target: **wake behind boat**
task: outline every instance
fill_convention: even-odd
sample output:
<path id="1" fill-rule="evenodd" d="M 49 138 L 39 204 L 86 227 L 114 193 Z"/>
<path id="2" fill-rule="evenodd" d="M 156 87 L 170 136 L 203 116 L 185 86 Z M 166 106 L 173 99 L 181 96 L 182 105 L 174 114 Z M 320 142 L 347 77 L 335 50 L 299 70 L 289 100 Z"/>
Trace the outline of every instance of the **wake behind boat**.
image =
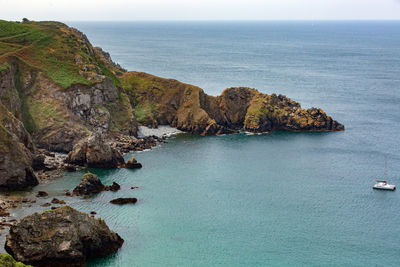
<path id="1" fill-rule="evenodd" d="M 395 185 L 387 184 L 387 181 L 385 180 L 378 180 L 375 182 L 377 182 L 373 187 L 373 189 L 384 190 L 388 190 L 393 191 L 397 188 L 396 187 Z"/>

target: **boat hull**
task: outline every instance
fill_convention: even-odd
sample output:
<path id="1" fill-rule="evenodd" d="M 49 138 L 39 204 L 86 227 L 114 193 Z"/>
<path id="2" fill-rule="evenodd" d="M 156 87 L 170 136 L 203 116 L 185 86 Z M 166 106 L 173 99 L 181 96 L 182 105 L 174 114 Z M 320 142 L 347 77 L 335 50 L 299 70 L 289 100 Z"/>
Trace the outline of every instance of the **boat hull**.
<path id="1" fill-rule="evenodd" d="M 373 186 L 373 189 L 380 190 L 385 190 L 392 191 L 396 190 L 396 187 L 394 186 Z"/>

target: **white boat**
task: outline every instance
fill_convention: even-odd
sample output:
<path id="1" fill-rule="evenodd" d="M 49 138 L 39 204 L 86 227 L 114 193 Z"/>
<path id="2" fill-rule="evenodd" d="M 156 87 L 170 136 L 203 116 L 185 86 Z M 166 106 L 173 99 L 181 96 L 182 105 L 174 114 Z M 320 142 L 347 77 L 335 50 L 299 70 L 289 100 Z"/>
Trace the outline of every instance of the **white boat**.
<path id="1" fill-rule="evenodd" d="M 387 181 L 385 180 L 378 180 L 375 182 L 377 182 L 373 187 L 373 189 L 384 190 L 390 190 L 392 191 L 396 189 L 396 186 L 394 185 L 387 184 Z"/>

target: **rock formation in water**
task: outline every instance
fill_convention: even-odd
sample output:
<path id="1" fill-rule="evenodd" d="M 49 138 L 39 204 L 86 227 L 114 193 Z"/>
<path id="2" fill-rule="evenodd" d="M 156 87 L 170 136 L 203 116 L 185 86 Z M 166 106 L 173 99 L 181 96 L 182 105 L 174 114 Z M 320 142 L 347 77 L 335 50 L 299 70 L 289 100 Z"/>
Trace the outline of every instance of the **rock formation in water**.
<path id="1" fill-rule="evenodd" d="M 169 125 L 190 133 L 205 135 L 231 133 L 241 130 L 253 132 L 266 132 L 276 130 L 303 131 L 342 131 L 345 127 L 319 109 L 302 109 L 298 103 L 282 95 L 264 94 L 254 89 L 242 87 L 226 89 L 219 97 L 210 96 L 198 87 L 170 79 L 165 79 L 139 72 L 128 72 L 112 61 L 109 55 L 99 48 L 93 47 L 84 34 L 60 22 L 41 22 L 25 21 L 21 23 L 0 21 L 0 187 L 11 189 L 21 188 L 37 184 L 37 180 L 31 166 L 38 170 L 45 168 L 42 156 L 38 155 L 37 148 L 55 152 L 69 153 L 68 161 L 73 164 L 90 167 L 113 168 L 124 164 L 119 149 L 128 150 L 135 147 L 138 124 L 153 127 L 163 124 Z M 121 140 L 128 140 L 125 146 Z"/>
<path id="2" fill-rule="evenodd" d="M 76 195 L 87 195 L 97 193 L 104 191 L 105 187 L 98 177 L 96 175 L 89 172 L 90 173 L 87 173 L 82 176 L 81 183 L 74 188 L 73 193 Z"/>
<path id="3" fill-rule="evenodd" d="M 31 215 L 24 218 L 15 225 L 11 227 L 6 239 L 5 250 L 18 261 L 35 266 L 84 266 L 86 259 L 90 258 L 101 257 L 117 251 L 122 245 L 124 241 L 118 234 L 110 230 L 104 221 L 100 219 L 95 219 L 68 206 L 65 206 L 57 209 Z"/>
<path id="4" fill-rule="evenodd" d="M 114 181 L 112 185 L 104 185 L 100 180 L 97 175 L 96 175 L 89 172 L 82 176 L 81 182 L 74 188 L 73 193 L 75 195 L 89 195 L 98 193 L 104 191 L 117 191 L 121 188 L 119 184 L 115 182 Z"/>

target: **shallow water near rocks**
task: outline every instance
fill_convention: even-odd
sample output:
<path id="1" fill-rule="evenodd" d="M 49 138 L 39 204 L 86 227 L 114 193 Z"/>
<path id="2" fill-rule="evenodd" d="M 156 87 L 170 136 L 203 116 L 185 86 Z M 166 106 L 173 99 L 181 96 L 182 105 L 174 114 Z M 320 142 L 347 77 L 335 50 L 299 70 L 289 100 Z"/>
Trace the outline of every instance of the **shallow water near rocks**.
<path id="1" fill-rule="evenodd" d="M 138 170 L 89 170 L 98 174 L 104 184 L 119 183 L 122 188 L 117 192 L 103 192 L 91 199 L 63 197 L 63 189 L 74 189 L 84 172 L 66 173 L 65 177 L 34 188 L 49 192 L 50 197 L 39 201 L 50 201 L 54 196 L 85 212 L 93 211 L 126 240 L 123 247 L 115 254 L 105 258 L 89 261 L 88 266 L 321 266 L 397 266 L 400 261 L 400 193 L 376 191 L 372 189 L 375 180 L 383 177 L 386 156 L 389 182 L 400 186 L 400 123 L 400 79 L 400 22 L 369 22 L 239 23 L 139 23 L 76 23 L 72 25 L 85 32 L 93 43 L 102 47 L 126 68 L 174 78 L 198 85 L 211 94 L 217 95 L 226 87 L 237 85 L 249 85 L 268 93 L 272 92 L 283 93 L 306 106 L 318 106 L 346 126 L 346 131 L 330 133 L 299 133 L 277 132 L 258 136 L 242 134 L 207 137 L 179 135 L 152 150 L 133 154 L 144 167 Z M 120 206 L 109 204 L 110 200 L 118 197 L 138 197 L 138 204 Z M 30 214 L 38 209 L 26 207 L 12 211 L 18 216 Z M 140 186 L 132 191 L 130 186 Z"/>

